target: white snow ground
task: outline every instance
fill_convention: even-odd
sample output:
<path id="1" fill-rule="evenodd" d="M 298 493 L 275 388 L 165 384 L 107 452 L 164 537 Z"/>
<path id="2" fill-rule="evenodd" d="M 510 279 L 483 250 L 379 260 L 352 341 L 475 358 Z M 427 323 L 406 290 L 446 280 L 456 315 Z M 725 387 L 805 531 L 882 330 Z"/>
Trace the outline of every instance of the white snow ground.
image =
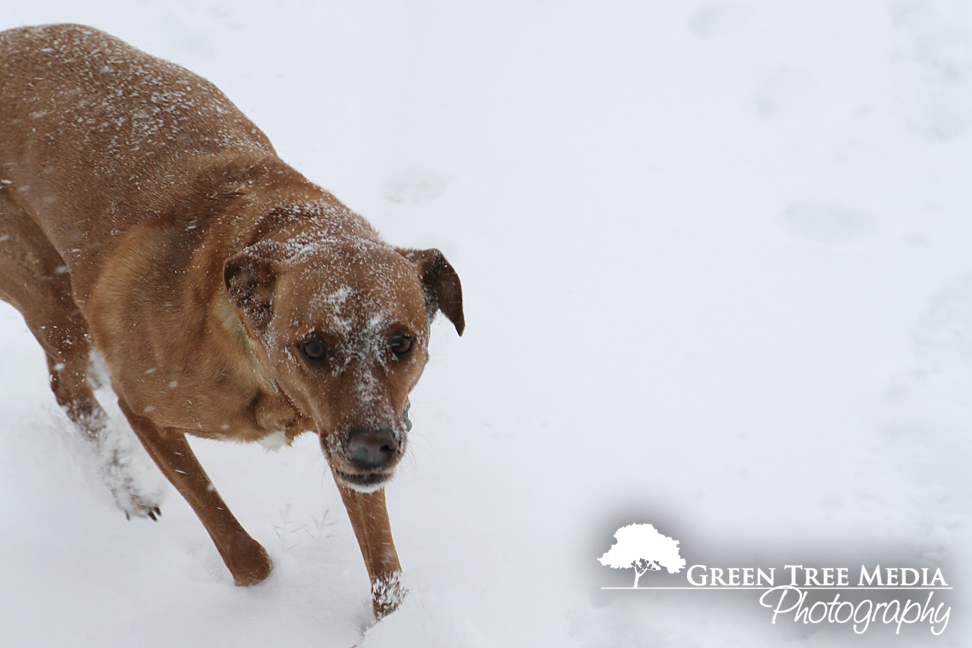
<path id="1" fill-rule="evenodd" d="M 161 522 L 126 521 L 97 480 L 48 389 L 43 354 L 12 307 L 0 306 L 0 646 L 444 646 L 969 646 L 972 460 L 972 6 L 960 0 L 793 0 L 601 2 L 320 2 L 0 0 L 0 28 L 51 22 L 89 23 L 211 79 L 265 131 L 283 158 L 367 217 L 396 245 L 441 247 L 463 278 L 468 329 L 460 340 L 445 322 L 435 325 L 432 361 L 412 399 L 411 455 L 388 494 L 392 523 L 411 594 L 399 611 L 371 628 L 367 577 L 336 489 L 312 438 L 272 454 L 259 447 L 193 441 L 202 462 L 243 525 L 272 553 L 277 571 L 260 587 L 236 589 L 192 511 L 148 464 L 143 477 L 166 491 Z M 618 526 L 646 522 L 678 540 L 689 565 L 940 566 L 954 590 L 943 595 L 953 608 L 946 632 L 878 625 L 857 636 L 848 625 L 771 622 L 752 592 L 618 592 L 599 588 L 630 583 L 630 574 L 598 565 Z"/>

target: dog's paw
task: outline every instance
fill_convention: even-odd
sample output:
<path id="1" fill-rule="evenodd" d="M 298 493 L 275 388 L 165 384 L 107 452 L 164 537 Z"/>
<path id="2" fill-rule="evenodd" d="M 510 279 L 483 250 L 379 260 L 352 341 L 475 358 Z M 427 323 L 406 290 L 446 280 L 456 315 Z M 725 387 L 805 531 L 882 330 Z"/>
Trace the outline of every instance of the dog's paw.
<path id="1" fill-rule="evenodd" d="M 114 419 L 110 419 L 102 430 L 95 450 L 98 474 L 110 492 L 115 503 L 128 519 L 145 517 L 156 521 L 161 514 L 160 507 L 164 490 L 160 474 L 155 468 L 151 460 L 130 429 Z"/>
<path id="2" fill-rule="evenodd" d="M 237 586 L 250 586 L 258 584 L 268 578 L 273 569 L 273 563 L 265 549 L 257 542 L 244 533 L 243 536 L 237 537 L 231 551 L 223 558 L 227 566 L 233 575 Z"/>
<path id="3" fill-rule="evenodd" d="M 124 512 L 126 519 L 130 520 L 134 517 L 147 517 L 156 522 L 161 516 L 161 511 L 159 506 L 153 502 L 144 500 L 138 495 L 134 493 L 121 493 L 113 491 L 113 495 L 119 508 Z"/>
<path id="4" fill-rule="evenodd" d="M 404 585 L 402 574 L 399 570 L 379 578 L 372 583 L 372 595 L 373 609 L 377 621 L 395 611 L 401 604 L 408 592 Z"/>
<path id="5" fill-rule="evenodd" d="M 109 488 L 116 504 L 129 520 L 133 517 L 151 518 L 155 522 L 161 515 L 158 498 L 147 494 L 141 491 L 132 475 L 127 473 L 125 464 L 111 463 L 102 466 L 102 475 Z"/>

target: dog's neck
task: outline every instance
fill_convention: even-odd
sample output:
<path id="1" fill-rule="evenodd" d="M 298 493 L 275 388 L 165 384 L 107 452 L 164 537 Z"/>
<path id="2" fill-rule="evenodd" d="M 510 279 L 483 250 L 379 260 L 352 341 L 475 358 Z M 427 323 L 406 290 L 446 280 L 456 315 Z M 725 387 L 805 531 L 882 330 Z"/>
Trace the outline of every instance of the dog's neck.
<path id="1" fill-rule="evenodd" d="M 244 182 L 223 183 L 222 188 L 208 195 L 226 196 L 224 212 L 212 217 L 186 276 L 184 297 L 213 304 L 210 331 L 240 353 L 229 354 L 241 360 L 234 369 L 241 375 L 250 377 L 260 391 L 253 404 L 256 425 L 270 432 L 284 430 L 288 440 L 301 433 L 315 428 L 313 422 L 274 380 L 268 368 L 269 362 L 266 351 L 258 337 L 241 319 L 241 314 L 233 307 L 225 284 L 221 280 L 226 262 L 243 251 L 257 247 L 272 248 L 272 253 L 284 262 L 297 260 L 302 251 L 325 245 L 364 240 L 379 243 L 378 234 L 364 219 L 347 208 L 331 195 L 305 180 L 297 186 L 287 185 L 282 189 L 274 186 L 275 173 L 264 171 Z M 293 174 L 293 170 L 285 169 L 282 173 Z"/>

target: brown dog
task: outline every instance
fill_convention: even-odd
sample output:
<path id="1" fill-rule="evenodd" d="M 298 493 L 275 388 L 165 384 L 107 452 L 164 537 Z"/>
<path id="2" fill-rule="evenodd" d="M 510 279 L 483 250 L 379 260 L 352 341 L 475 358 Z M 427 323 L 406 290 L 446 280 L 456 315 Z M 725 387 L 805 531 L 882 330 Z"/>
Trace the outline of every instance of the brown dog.
<path id="1" fill-rule="evenodd" d="M 438 250 L 401 250 L 386 245 L 366 221 L 279 160 L 267 138 L 213 85 L 181 68 L 147 55 L 101 32 L 81 26 L 57 25 L 0 32 L 0 298 L 16 306 L 47 354 L 52 387 L 59 403 L 95 448 L 102 447 L 106 419 L 86 376 L 92 346 L 104 356 L 121 409 L 152 458 L 197 513 L 239 586 L 259 583 L 273 568 L 265 550 L 241 528 L 195 458 L 184 435 L 245 441 L 291 438 L 307 430 L 317 433 L 345 503 L 371 579 L 375 613 L 379 617 L 394 609 L 403 591 L 382 490 L 405 449 L 408 399 L 426 364 L 430 321 L 439 310 L 463 333 L 461 282 Z M 113 488 L 125 513 L 155 517 L 160 510 L 125 480 Z M 118 459 L 102 452 L 108 471 Z"/>

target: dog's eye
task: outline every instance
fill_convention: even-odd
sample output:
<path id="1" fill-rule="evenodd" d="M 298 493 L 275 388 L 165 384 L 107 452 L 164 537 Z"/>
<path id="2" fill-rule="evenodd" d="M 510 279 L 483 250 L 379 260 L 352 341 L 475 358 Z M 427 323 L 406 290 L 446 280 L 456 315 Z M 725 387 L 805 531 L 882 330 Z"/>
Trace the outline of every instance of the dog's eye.
<path id="1" fill-rule="evenodd" d="M 406 335 L 395 335 L 390 342 L 390 348 L 397 358 L 401 359 L 408 355 L 413 346 L 413 342 L 412 338 Z"/>
<path id="2" fill-rule="evenodd" d="M 325 358 L 327 351 L 327 344 L 316 338 L 312 338 L 302 344 L 301 349 L 304 355 L 310 360 L 319 361 Z"/>

